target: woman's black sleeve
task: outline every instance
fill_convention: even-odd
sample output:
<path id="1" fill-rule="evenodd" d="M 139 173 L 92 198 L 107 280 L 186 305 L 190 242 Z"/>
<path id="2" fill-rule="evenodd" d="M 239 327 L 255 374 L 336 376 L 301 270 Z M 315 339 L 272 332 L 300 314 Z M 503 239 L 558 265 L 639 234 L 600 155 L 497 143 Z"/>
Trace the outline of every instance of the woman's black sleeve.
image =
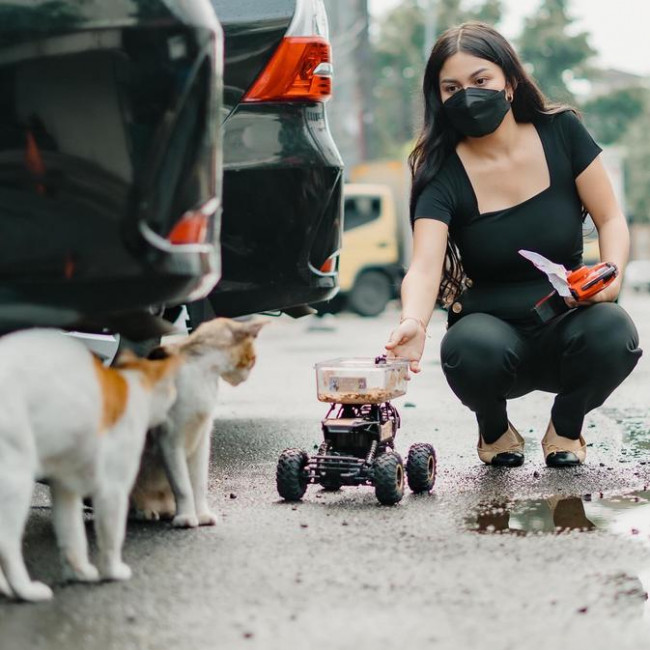
<path id="1" fill-rule="evenodd" d="M 438 179 L 436 178 L 425 187 L 417 201 L 414 216 L 414 220 L 422 218 L 437 220 L 449 225 L 451 221 L 453 210 L 453 196 L 448 187 Z"/>
<path id="2" fill-rule="evenodd" d="M 557 116 L 562 132 L 563 137 L 571 162 L 574 178 L 580 175 L 602 151 L 601 147 L 596 143 L 581 121 L 576 114 L 571 111 L 566 111 Z"/>

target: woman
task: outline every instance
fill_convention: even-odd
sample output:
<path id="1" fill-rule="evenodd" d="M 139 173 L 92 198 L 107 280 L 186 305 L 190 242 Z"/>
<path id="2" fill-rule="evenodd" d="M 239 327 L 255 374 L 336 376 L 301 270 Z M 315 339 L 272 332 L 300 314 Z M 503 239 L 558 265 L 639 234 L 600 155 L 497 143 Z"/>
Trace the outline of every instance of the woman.
<path id="1" fill-rule="evenodd" d="M 453 391 L 476 415 L 479 430 L 478 455 L 484 463 L 502 466 L 520 466 L 524 459 L 524 440 L 507 418 L 506 401 L 538 389 L 557 393 L 542 446 L 547 464 L 556 468 L 584 463 L 587 448 L 581 433 L 585 413 L 600 405 L 634 368 L 641 354 L 636 328 L 624 310 L 615 304 L 628 254 L 630 233 L 599 155 L 601 151 L 571 108 L 549 104 L 525 70 L 509 43 L 487 24 L 467 23 L 444 33 L 436 43 L 427 64 L 423 85 L 425 104 L 424 127 L 410 159 L 413 178 L 411 204 L 414 238 L 412 263 L 402 285 L 402 318 L 385 346 L 391 355 L 409 358 L 412 371 L 418 373 L 428 323 L 437 299 L 449 308 L 448 329 L 441 345 L 442 368 Z M 572 270 L 582 265 L 582 223 L 588 211 L 599 233 L 601 259 L 618 266 L 618 277 L 588 301 L 566 299 L 566 311 L 541 324 L 531 308 L 552 289 L 546 277 L 517 252 L 521 249 L 531 250 Z"/>

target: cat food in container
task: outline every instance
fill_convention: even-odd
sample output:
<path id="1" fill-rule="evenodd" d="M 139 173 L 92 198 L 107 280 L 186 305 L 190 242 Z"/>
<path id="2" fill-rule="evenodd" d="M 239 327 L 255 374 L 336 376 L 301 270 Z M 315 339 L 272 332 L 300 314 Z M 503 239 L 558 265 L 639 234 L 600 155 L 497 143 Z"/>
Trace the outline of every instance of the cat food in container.
<path id="1" fill-rule="evenodd" d="M 319 401 L 343 404 L 378 404 L 406 394 L 409 361 L 400 359 L 388 359 L 380 358 L 341 358 L 320 362 L 315 365 L 317 381 L 317 395 Z"/>

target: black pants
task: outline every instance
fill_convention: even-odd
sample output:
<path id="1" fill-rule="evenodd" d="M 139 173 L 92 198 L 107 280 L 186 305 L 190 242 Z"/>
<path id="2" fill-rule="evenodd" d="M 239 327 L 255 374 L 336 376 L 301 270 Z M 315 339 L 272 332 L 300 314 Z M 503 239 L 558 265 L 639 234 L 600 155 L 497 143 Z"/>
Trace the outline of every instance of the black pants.
<path id="1" fill-rule="evenodd" d="M 468 314 L 449 328 L 441 343 L 441 363 L 449 385 L 462 402 L 476 414 L 481 434 L 486 443 L 492 443 L 504 433 L 508 426 L 506 400 L 524 395 L 534 390 L 540 390 L 557 393 L 550 416 L 558 434 L 571 439 L 579 439 L 585 414 L 600 405 L 632 371 L 641 355 L 636 327 L 625 311 L 615 303 L 600 303 L 576 309 L 556 318 L 545 326 L 531 330 L 516 327 L 496 317 L 482 313 Z"/>

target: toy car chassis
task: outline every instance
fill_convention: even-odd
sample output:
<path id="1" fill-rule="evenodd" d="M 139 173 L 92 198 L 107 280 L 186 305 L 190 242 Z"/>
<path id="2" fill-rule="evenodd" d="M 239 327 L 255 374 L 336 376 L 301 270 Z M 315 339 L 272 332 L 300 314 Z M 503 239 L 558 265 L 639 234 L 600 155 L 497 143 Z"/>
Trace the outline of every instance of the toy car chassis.
<path id="1" fill-rule="evenodd" d="M 279 496 L 288 501 L 297 501 L 302 498 L 309 484 L 320 484 L 327 490 L 337 490 L 344 485 L 365 485 L 374 486 L 377 499 L 382 505 L 394 505 L 403 498 L 405 473 L 409 488 L 415 493 L 429 492 L 433 487 L 436 476 L 436 454 L 432 445 L 424 443 L 415 443 L 410 448 L 405 469 L 402 457 L 394 450 L 394 440 L 400 424 L 400 417 L 396 408 L 389 401 L 378 404 L 332 404 L 326 416 L 322 421 L 323 440 L 316 454 L 310 457 L 305 450 L 295 448 L 283 450 L 277 465 L 276 480 Z"/>

